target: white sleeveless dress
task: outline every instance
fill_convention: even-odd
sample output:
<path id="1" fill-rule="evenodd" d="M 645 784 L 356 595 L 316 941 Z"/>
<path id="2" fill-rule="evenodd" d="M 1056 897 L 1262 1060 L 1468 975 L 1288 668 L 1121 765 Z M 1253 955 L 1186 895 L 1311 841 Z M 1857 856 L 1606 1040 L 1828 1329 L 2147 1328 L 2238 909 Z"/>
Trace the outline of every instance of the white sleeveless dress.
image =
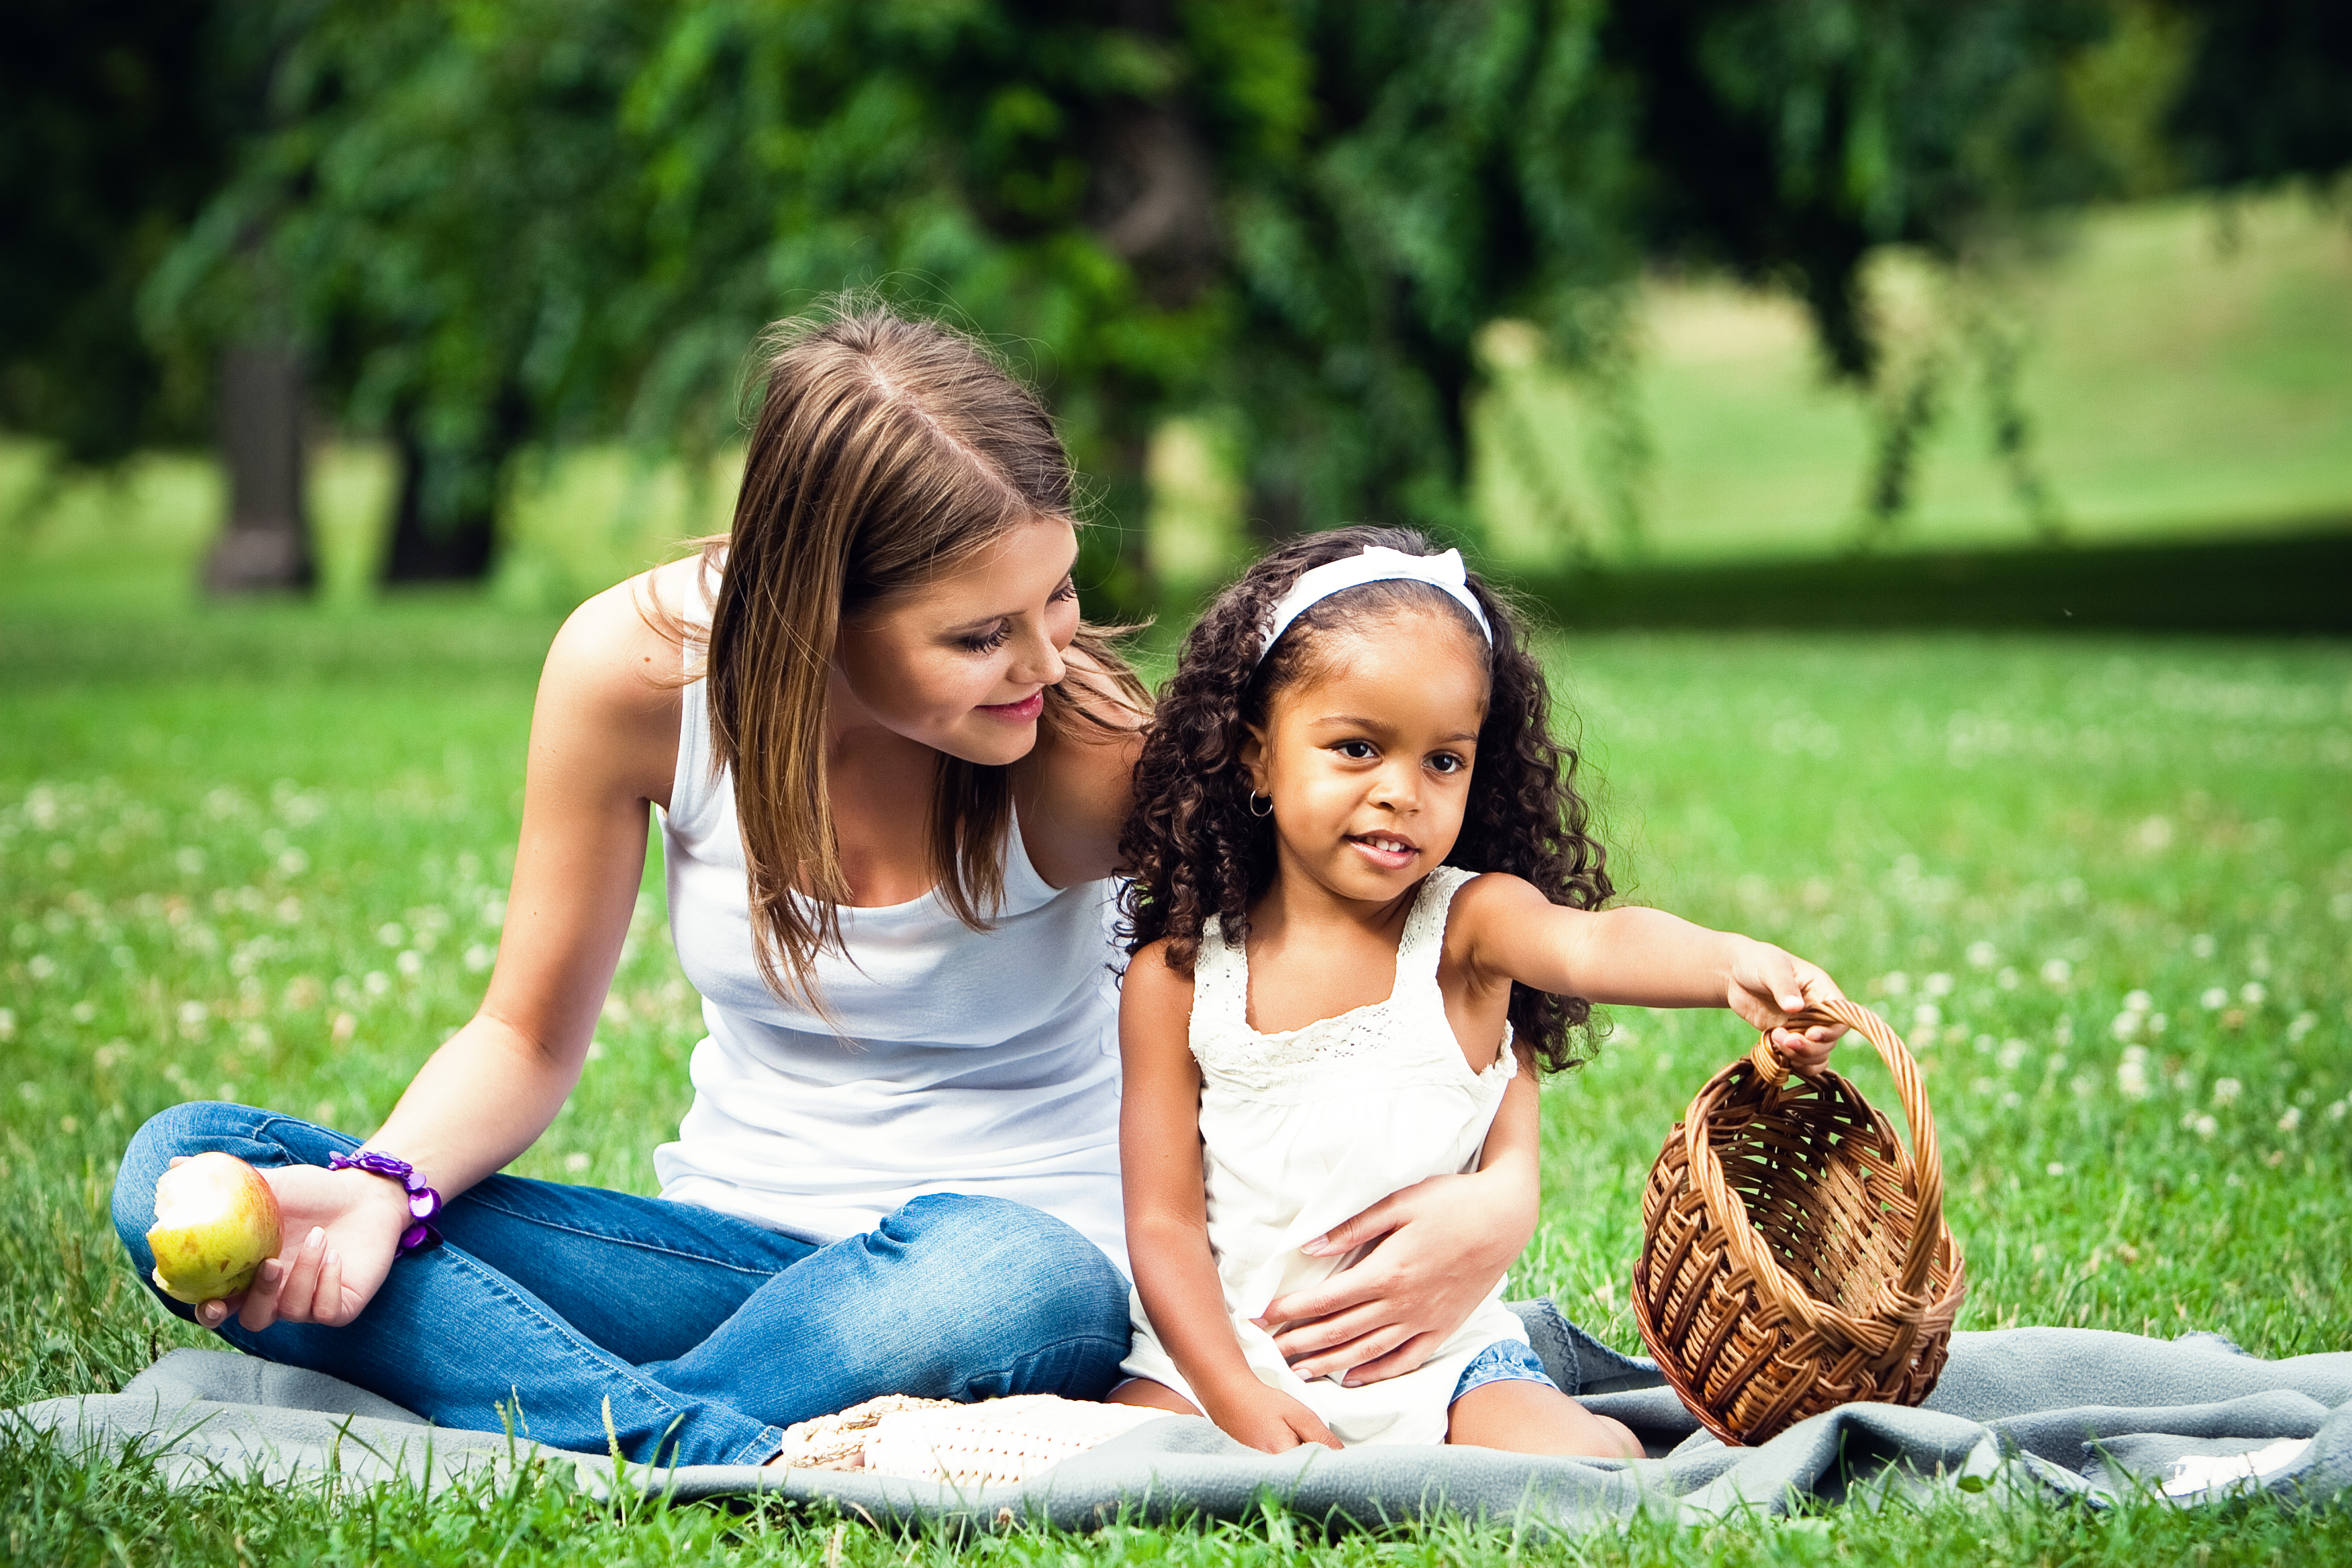
<path id="1" fill-rule="evenodd" d="M 1247 1025 L 1248 973 L 1244 950 L 1226 942 L 1213 916 L 1205 927 L 1196 964 L 1189 1042 L 1202 1076 L 1199 1120 L 1203 1149 L 1208 1235 L 1233 1326 L 1251 1368 L 1262 1381 L 1303 1401 L 1346 1443 L 1442 1443 L 1454 1386 L 1467 1363 L 1491 1343 L 1527 1340 L 1518 1320 L 1502 1304 L 1499 1277 L 1486 1299 L 1422 1368 L 1402 1376 L 1350 1388 L 1331 1378 L 1307 1382 L 1286 1365 L 1269 1334 L 1251 1322 L 1275 1297 L 1325 1280 L 1364 1255 L 1314 1258 L 1297 1248 L 1390 1194 L 1432 1176 L 1473 1171 L 1517 1063 L 1507 1028 L 1496 1061 L 1483 1073 L 1471 1069 L 1446 1016 L 1436 973 L 1451 899 L 1476 873 L 1443 867 L 1426 878 L 1403 926 L 1390 998 L 1281 1034 L 1259 1034 Z M 1151 1328 L 1139 1293 L 1130 1297 L 1135 1339 L 1122 1374 L 1156 1380 L 1199 1404 Z"/>
<path id="2" fill-rule="evenodd" d="M 1003 905 L 986 931 L 970 929 L 932 892 L 901 905 L 838 910 L 845 951 L 820 956 L 815 977 L 839 1026 L 771 993 L 754 967 L 747 877 L 730 772 L 713 773 L 706 683 L 687 686 L 670 805 L 659 816 L 673 938 L 684 973 L 701 995 L 707 1036 L 691 1053 L 692 1108 L 653 1159 L 662 1197 L 710 1207 L 821 1244 L 867 1230 L 905 1202 L 933 1192 L 988 1195 L 1021 1202 L 1066 1221 L 1127 1269 L 1118 1158 L 1117 997 L 1108 879 L 1055 889 L 1032 866 L 1015 818 L 1004 850 Z"/>

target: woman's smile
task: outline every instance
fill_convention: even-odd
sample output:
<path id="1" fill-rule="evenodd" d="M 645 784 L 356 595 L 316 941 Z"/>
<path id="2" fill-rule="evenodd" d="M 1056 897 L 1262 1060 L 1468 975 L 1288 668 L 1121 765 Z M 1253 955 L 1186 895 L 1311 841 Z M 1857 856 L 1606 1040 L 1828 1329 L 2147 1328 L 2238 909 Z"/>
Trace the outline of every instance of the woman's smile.
<path id="1" fill-rule="evenodd" d="M 1034 721 L 1042 714 L 1044 704 L 1044 691 L 1041 688 L 1028 697 L 1011 703 L 978 706 L 976 710 L 985 716 L 1012 723 L 1027 723 Z"/>

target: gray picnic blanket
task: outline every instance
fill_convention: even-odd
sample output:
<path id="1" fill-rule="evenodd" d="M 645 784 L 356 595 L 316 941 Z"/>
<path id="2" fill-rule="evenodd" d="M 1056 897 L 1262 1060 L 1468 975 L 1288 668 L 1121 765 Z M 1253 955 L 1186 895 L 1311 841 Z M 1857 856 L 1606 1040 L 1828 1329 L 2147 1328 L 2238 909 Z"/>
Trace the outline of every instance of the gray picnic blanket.
<path id="1" fill-rule="evenodd" d="M 50 1399 L 0 1415 L 75 1450 L 143 1454 L 173 1486 L 258 1476 L 273 1484 L 362 1485 L 399 1478 L 432 1489 L 529 1465 L 568 1468 L 572 1482 L 598 1494 L 635 1489 L 692 1499 L 765 1492 L 834 1507 L 885 1523 L 1033 1521 L 1082 1530 L 1116 1518 L 1141 1521 L 1251 1516 L 1270 1501 L 1320 1520 L 1363 1524 L 1449 1513 L 1567 1531 L 1652 1510 L 1691 1520 L 1951 1489 L 1973 1494 L 2019 1490 L 2078 1498 L 2095 1507 L 2135 1494 L 2195 1505 L 2256 1489 L 2324 1502 L 2352 1485 L 2352 1352 L 2264 1362 L 2206 1332 L 2168 1342 L 2102 1331 L 2032 1328 L 1955 1334 L 1946 1372 L 1924 1408 L 1858 1403 L 1815 1416 L 1756 1447 L 1727 1447 L 1702 1430 L 1648 1362 L 1609 1350 L 1541 1300 L 1515 1304 L 1546 1367 L 1562 1387 L 1634 1429 L 1651 1457 L 1631 1461 L 1556 1458 L 1451 1447 L 1304 1448 L 1271 1457 L 1243 1447 L 1201 1418 L 1159 1418 L 1017 1485 L 971 1489 L 855 1473 L 706 1466 L 647 1469 L 598 1455 L 560 1453 L 498 1434 L 436 1429 L 394 1405 L 335 1379 L 228 1352 L 175 1350 L 116 1394 Z"/>

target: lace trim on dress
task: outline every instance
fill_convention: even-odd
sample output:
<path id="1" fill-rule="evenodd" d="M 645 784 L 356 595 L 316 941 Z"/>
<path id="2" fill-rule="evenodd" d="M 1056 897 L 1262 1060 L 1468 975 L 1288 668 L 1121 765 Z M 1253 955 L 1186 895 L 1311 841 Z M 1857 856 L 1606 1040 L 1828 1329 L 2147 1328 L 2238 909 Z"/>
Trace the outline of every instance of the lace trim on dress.
<path id="1" fill-rule="evenodd" d="M 1507 1028 L 1496 1063 L 1481 1075 L 1471 1069 L 1454 1037 L 1436 979 L 1444 928 L 1453 895 L 1476 873 L 1458 868 L 1441 868 L 1423 881 L 1399 940 L 1392 992 L 1387 998 L 1287 1031 L 1266 1035 L 1247 1025 L 1248 971 L 1245 948 L 1226 942 L 1216 916 L 1205 922 L 1195 968 L 1195 1001 L 1188 1041 L 1207 1081 L 1245 1093 L 1260 1093 L 1334 1069 L 1354 1072 L 1377 1065 L 1385 1079 L 1400 1074 L 1443 1082 L 1515 1074 L 1517 1065 Z"/>

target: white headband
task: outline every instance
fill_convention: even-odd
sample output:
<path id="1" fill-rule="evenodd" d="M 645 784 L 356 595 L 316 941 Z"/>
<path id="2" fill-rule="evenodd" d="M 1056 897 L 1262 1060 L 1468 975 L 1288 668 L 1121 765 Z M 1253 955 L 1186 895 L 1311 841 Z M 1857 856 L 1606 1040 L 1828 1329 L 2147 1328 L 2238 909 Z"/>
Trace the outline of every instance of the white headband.
<path id="1" fill-rule="evenodd" d="M 1413 555 L 1383 546 L 1370 545 L 1355 555 L 1336 560 L 1303 572 L 1271 612 L 1257 658 L 1260 662 L 1291 624 L 1317 602 L 1348 589 L 1376 582 L 1407 580 L 1434 586 L 1465 607 L 1491 646 L 1494 636 L 1485 613 L 1466 585 L 1466 570 L 1459 551 L 1454 548 L 1434 555 Z"/>

